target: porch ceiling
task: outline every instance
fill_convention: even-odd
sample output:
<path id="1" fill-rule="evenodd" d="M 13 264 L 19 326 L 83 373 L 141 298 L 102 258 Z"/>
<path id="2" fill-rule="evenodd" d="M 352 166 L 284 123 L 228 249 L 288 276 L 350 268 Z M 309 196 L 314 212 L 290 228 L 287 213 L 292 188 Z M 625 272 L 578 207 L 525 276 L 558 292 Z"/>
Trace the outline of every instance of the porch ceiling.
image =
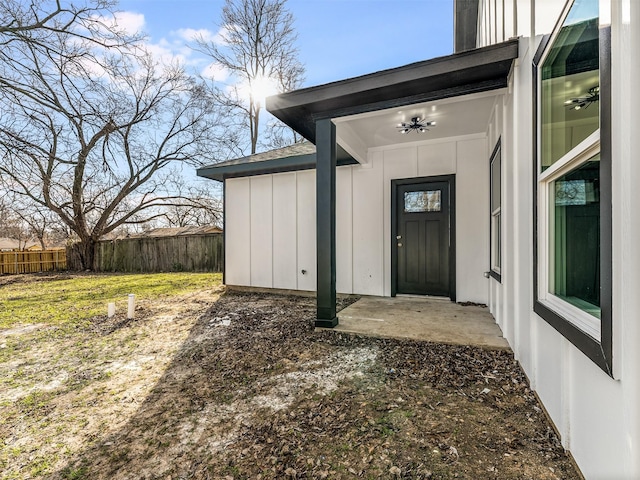
<path id="1" fill-rule="evenodd" d="M 340 145 L 359 161 L 366 161 L 366 150 L 372 148 L 475 134 L 485 134 L 487 130 L 498 97 L 504 93 L 503 89 L 477 94 L 455 97 L 432 102 L 424 102 L 406 106 L 333 119 L 337 126 L 337 133 Z M 407 134 L 401 134 L 397 126 L 403 122 L 409 123 L 414 116 L 436 122 L 435 126 L 429 127 L 429 131 L 423 133 L 411 132 Z"/>

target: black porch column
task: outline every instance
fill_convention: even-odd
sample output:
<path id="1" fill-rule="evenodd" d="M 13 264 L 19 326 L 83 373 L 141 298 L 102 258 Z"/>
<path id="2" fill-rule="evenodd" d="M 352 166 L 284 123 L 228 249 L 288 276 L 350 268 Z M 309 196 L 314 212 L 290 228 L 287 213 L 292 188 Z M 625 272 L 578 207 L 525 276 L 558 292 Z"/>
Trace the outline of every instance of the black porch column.
<path id="1" fill-rule="evenodd" d="M 336 315 L 336 174 L 336 159 L 337 155 L 336 128 L 330 119 L 316 120 L 316 189 L 317 229 L 317 318 L 315 323 L 316 327 L 334 327 L 339 323 Z"/>

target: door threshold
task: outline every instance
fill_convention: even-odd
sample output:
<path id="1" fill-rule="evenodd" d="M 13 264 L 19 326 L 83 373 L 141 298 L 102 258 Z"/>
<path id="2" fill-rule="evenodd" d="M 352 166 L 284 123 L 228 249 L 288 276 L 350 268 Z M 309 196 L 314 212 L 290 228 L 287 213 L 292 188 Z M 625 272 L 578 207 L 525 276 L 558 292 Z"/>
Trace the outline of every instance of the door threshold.
<path id="1" fill-rule="evenodd" d="M 402 294 L 398 293 L 394 296 L 404 298 L 410 298 L 434 300 L 451 301 L 450 297 L 444 296 L 427 295 L 413 294 Z"/>

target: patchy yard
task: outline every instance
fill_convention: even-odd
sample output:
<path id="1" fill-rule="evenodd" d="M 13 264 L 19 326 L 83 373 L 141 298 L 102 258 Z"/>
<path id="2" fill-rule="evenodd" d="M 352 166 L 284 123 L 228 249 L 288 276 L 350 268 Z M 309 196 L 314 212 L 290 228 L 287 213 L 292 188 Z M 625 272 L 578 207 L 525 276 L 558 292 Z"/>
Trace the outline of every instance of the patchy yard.
<path id="1" fill-rule="evenodd" d="M 0 333 L 0 469 L 3 478 L 128 479 L 370 478 L 565 479 L 579 478 L 545 419 L 519 368 L 508 352 L 313 332 L 314 300 L 308 298 L 222 292 L 220 277 L 177 277 L 169 280 L 151 276 L 145 280 L 159 290 L 139 295 L 135 321 L 126 321 L 123 306 L 112 320 L 100 312 L 78 321 L 88 309 L 74 296 L 75 316 L 53 322 L 43 313 L 24 319 L 0 317 L 4 327 Z M 19 286 L 0 276 L 0 315 L 16 297 L 34 295 L 72 285 L 73 277 L 20 277 Z M 50 296 L 52 318 L 61 318 L 56 309 L 70 309 L 63 294 L 58 303 Z M 158 285 L 168 281 L 182 292 L 168 297 Z M 120 276 L 120 282 L 131 280 L 137 276 Z M 98 293 L 99 282 L 89 287 Z"/>

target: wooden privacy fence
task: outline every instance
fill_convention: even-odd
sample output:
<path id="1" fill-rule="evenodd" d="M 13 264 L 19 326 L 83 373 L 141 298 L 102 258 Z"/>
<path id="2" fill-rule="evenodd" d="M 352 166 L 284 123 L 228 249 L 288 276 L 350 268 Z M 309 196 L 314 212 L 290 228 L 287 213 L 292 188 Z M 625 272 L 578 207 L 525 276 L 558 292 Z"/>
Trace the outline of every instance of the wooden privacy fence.
<path id="1" fill-rule="evenodd" d="M 98 271 L 127 272 L 148 272 L 191 271 L 222 272 L 224 255 L 223 248 L 223 234 L 218 232 L 213 234 L 191 235 L 164 237 L 149 237 L 122 239 L 99 242 L 96 249 L 96 263 Z"/>
<path id="2" fill-rule="evenodd" d="M 65 250 L 43 250 L 41 251 L 22 251 L 0 252 L 0 274 L 8 274 L 31 273 L 60 270 L 65 270 L 67 266 L 66 254 Z"/>

